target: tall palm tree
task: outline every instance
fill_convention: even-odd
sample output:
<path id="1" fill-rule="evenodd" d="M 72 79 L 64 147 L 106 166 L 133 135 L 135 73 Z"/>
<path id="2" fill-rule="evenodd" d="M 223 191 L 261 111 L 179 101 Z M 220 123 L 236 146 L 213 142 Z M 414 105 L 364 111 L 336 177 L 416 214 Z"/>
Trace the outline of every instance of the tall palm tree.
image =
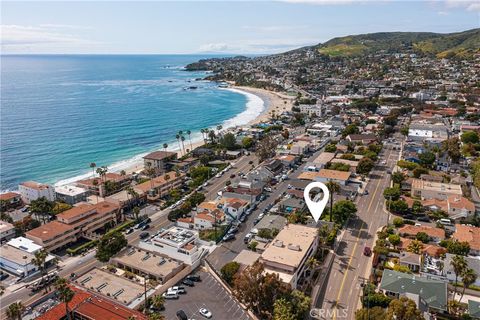
<path id="1" fill-rule="evenodd" d="M 180 142 L 180 135 L 178 134 L 177 133 L 176 138 L 177 139 L 179 146 L 180 152 L 182 152 L 182 150 Z"/>
<path id="2" fill-rule="evenodd" d="M 167 152 L 168 144 L 166 143 L 164 143 L 163 146 L 165 152 Z"/>
<path id="3" fill-rule="evenodd" d="M 63 278 L 60 278 L 56 281 L 55 286 L 56 290 L 59 297 L 62 302 L 65 303 L 67 319 L 70 320 L 71 316 L 69 308 L 69 303 L 73 298 L 75 294 L 73 290 L 68 286 L 67 280 Z"/>
<path id="4" fill-rule="evenodd" d="M 152 306 L 157 309 L 162 309 L 163 305 L 164 307 L 165 300 L 163 296 L 159 295 L 156 295 L 152 297 Z"/>
<path id="5" fill-rule="evenodd" d="M 48 257 L 48 253 L 45 249 L 41 249 L 36 252 L 35 251 L 34 258 L 32 258 L 31 263 L 35 265 L 37 267 L 41 274 L 42 281 L 45 274 L 46 268 L 45 269 L 46 258 Z M 45 286 L 45 292 L 47 292 L 47 286 Z"/>
<path id="6" fill-rule="evenodd" d="M 217 125 L 216 129 L 217 127 L 217 135 L 219 135 L 220 137 L 220 132 L 223 128 L 223 126 L 221 125 Z"/>
<path id="7" fill-rule="evenodd" d="M 140 212 L 140 208 L 137 206 L 136 205 L 133 209 L 134 217 L 135 215 L 135 220 L 138 221 L 138 219 Z"/>
<path id="8" fill-rule="evenodd" d="M 202 128 L 200 131 L 202 135 L 202 138 L 205 144 L 205 137 L 204 133 L 205 135 L 205 130 Z"/>
<path id="9" fill-rule="evenodd" d="M 145 171 L 146 171 L 147 176 L 151 177 L 150 178 L 151 189 L 155 188 L 154 187 L 154 181 L 153 181 L 155 174 L 155 170 L 152 166 L 151 162 L 147 162 L 146 164 L 147 168 Z"/>
<path id="10" fill-rule="evenodd" d="M 186 154 L 186 151 L 184 145 L 185 138 L 182 134 L 180 137 L 182 145 L 183 151 L 184 149 L 184 154 Z"/>
<path id="11" fill-rule="evenodd" d="M 190 147 L 190 151 L 194 150 L 193 149 L 191 139 L 191 132 L 192 131 L 188 130 L 186 132 L 189 138 Z"/>
<path id="12" fill-rule="evenodd" d="M 125 170 L 121 170 L 120 173 L 121 176 L 126 176 L 126 171 Z"/>
<path id="13" fill-rule="evenodd" d="M 22 319 L 22 315 L 25 309 L 25 308 L 22 303 L 23 302 L 17 301 L 19 302 L 15 302 L 9 305 L 6 311 L 7 318 L 13 320 L 20 320 Z"/>
<path id="14" fill-rule="evenodd" d="M 332 222 L 333 214 L 333 196 L 334 194 L 339 192 L 340 191 L 340 187 L 338 183 L 335 182 L 330 180 L 326 184 L 327 187 L 330 192 L 330 222 Z"/>
<path id="15" fill-rule="evenodd" d="M 92 177 L 95 177 L 95 170 L 96 164 L 95 162 L 91 162 L 90 164 L 90 168 L 92 168 Z"/>
<path id="16" fill-rule="evenodd" d="M 453 300 L 455 300 L 455 296 L 457 292 L 457 290 L 458 276 L 462 274 L 467 269 L 468 265 L 464 257 L 459 255 L 455 255 L 450 263 L 453 268 L 455 275 L 454 291 Z"/>
<path id="17" fill-rule="evenodd" d="M 165 174 L 164 178 L 168 185 L 168 182 L 171 178 L 169 174 Z M 170 189 L 170 187 L 166 188 L 169 189 Z"/>
<path id="18" fill-rule="evenodd" d="M 459 301 L 461 301 L 464 295 L 466 288 L 475 283 L 476 280 L 478 276 L 475 271 L 474 269 L 468 268 L 462 273 L 463 290 L 460 298 Z"/>
<path id="19" fill-rule="evenodd" d="M 319 248 L 321 252 L 321 257 L 323 261 L 323 249 L 325 245 L 327 242 L 328 236 L 330 233 L 331 232 L 329 226 L 325 224 L 323 224 L 318 230 L 318 234 Z"/>
<path id="20" fill-rule="evenodd" d="M 92 184 L 95 188 L 95 190 L 98 185 L 99 184 L 97 179 L 93 179 Z M 99 193 L 98 191 L 96 194 L 96 203 L 98 203 L 98 199 Z"/>

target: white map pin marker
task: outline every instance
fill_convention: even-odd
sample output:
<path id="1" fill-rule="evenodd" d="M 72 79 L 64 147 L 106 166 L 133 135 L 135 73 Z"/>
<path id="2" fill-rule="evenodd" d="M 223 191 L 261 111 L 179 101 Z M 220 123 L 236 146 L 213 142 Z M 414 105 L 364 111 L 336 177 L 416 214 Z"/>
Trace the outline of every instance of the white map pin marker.
<path id="1" fill-rule="evenodd" d="M 327 204 L 330 196 L 330 193 L 326 185 L 321 182 L 313 182 L 308 184 L 304 191 L 304 198 L 307 205 L 312 215 L 317 223 L 323 213 L 323 211 Z M 314 188 L 318 188 L 322 190 L 324 195 L 320 201 L 316 202 L 310 199 L 310 191 Z"/>

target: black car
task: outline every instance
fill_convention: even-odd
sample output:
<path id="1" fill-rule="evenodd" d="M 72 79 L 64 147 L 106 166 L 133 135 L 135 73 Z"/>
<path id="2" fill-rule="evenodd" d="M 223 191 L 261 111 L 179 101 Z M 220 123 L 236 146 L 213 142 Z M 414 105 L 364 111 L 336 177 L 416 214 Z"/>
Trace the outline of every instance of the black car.
<path id="1" fill-rule="evenodd" d="M 421 216 L 417 218 L 418 221 L 425 222 L 429 222 L 431 221 L 429 217 L 427 216 Z"/>
<path id="2" fill-rule="evenodd" d="M 198 275 L 189 275 L 185 278 L 187 279 L 195 282 L 200 282 L 201 280 L 200 276 Z"/>
<path id="3" fill-rule="evenodd" d="M 186 314 L 183 310 L 180 310 L 176 312 L 176 315 L 179 320 L 188 320 L 188 318 Z"/>
<path id="4" fill-rule="evenodd" d="M 233 234 L 229 234 L 227 233 L 223 238 L 222 240 L 225 241 L 229 241 L 235 239 L 235 236 Z"/>
<path id="5" fill-rule="evenodd" d="M 184 279 L 182 282 L 183 284 L 188 286 L 193 287 L 195 285 L 193 281 L 188 279 Z"/>
<path id="6" fill-rule="evenodd" d="M 415 216 L 412 214 L 407 214 L 402 217 L 405 219 L 411 219 L 409 220 L 415 219 Z"/>
<path id="7" fill-rule="evenodd" d="M 138 236 L 142 239 L 144 239 L 148 237 L 149 236 L 149 232 L 143 232 Z"/>
<path id="8" fill-rule="evenodd" d="M 239 219 L 241 222 L 245 222 L 246 218 L 246 215 L 244 214 L 242 215 L 241 215 Z"/>
<path id="9" fill-rule="evenodd" d="M 144 225 L 141 229 L 142 231 L 146 230 L 150 228 L 150 226 L 151 225 L 148 224 Z"/>
<path id="10" fill-rule="evenodd" d="M 9 276 L 9 274 L 2 272 L 0 272 L 0 281 L 2 281 L 8 278 Z"/>

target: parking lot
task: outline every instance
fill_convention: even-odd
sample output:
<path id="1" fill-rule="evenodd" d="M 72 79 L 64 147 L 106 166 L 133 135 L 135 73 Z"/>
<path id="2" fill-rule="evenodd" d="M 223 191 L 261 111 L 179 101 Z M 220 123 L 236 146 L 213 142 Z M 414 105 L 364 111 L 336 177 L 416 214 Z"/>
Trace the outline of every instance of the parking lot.
<path id="1" fill-rule="evenodd" d="M 195 282 L 195 287 L 184 286 L 187 293 L 179 295 L 179 299 L 173 300 L 166 300 L 164 315 L 167 320 L 177 320 L 176 313 L 179 310 L 183 310 L 189 318 L 197 320 L 205 318 L 199 313 L 199 308 L 207 308 L 212 314 L 212 319 L 216 319 L 223 320 L 227 319 L 246 320 L 251 319 L 242 308 L 214 277 L 208 273 L 203 271 L 198 271 L 197 273 L 201 278 L 202 282 Z"/>

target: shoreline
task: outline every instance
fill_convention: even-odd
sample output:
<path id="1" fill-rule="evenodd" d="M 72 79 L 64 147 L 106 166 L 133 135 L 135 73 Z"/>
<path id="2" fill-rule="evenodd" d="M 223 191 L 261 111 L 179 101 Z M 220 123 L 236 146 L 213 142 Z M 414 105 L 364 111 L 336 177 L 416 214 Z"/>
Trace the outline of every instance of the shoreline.
<path id="1" fill-rule="evenodd" d="M 231 118 L 219 123 L 223 126 L 222 131 L 241 126 L 250 126 L 270 120 L 272 110 L 278 114 L 284 111 L 290 111 L 293 105 L 293 98 L 280 93 L 258 88 L 231 85 L 227 88 L 218 88 L 221 90 L 226 90 L 247 96 L 246 106 L 245 110 Z M 135 155 L 128 159 L 119 161 L 107 166 L 110 172 L 119 172 L 123 170 L 128 174 L 137 173 L 141 172 L 144 168 L 143 163 L 143 157 L 154 150 Z M 87 173 L 64 179 L 58 181 L 52 184 L 55 186 L 61 186 L 70 184 L 83 179 L 87 179 L 92 177 L 92 172 Z M 192 150 L 205 144 L 204 143 L 201 132 L 192 132 Z M 166 151 L 177 152 L 179 158 L 183 155 L 176 141 L 171 141 Z M 185 147 L 189 149 L 190 143 L 186 140 Z M 209 128 L 215 130 L 216 125 Z M 242 118 L 247 118 L 245 123 Z"/>

